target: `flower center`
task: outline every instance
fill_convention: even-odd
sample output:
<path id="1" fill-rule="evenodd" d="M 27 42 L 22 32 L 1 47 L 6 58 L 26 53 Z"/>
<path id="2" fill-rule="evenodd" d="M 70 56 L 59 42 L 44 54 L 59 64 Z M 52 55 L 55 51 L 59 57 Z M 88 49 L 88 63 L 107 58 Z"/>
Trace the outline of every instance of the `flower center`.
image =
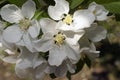
<path id="1" fill-rule="evenodd" d="M 69 25 L 71 24 L 73 20 L 71 15 L 69 14 L 67 14 L 65 18 L 63 19 L 63 23 L 64 22 Z"/>
<path id="2" fill-rule="evenodd" d="M 23 20 L 19 20 L 21 21 L 19 22 L 21 30 L 27 30 L 31 24 L 31 21 L 28 19 L 21 19 Z"/>
<path id="3" fill-rule="evenodd" d="M 55 44 L 57 44 L 59 46 L 64 43 L 65 37 L 63 34 L 64 33 L 58 32 L 58 34 L 54 35 L 54 40 Z"/>
<path id="4" fill-rule="evenodd" d="M 94 9 L 93 14 L 96 14 L 98 12 L 95 10 Z"/>

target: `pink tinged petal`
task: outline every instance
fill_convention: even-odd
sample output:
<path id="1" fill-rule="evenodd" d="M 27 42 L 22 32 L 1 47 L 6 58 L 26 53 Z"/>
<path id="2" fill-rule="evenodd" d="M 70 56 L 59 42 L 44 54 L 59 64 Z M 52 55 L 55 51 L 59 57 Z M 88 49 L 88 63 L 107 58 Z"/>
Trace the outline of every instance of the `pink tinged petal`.
<path id="1" fill-rule="evenodd" d="M 31 38 L 29 34 L 28 33 L 24 33 L 23 37 L 23 41 L 28 50 L 30 50 L 32 52 L 36 52 L 36 50 L 33 46 L 33 43 Z"/>
<path id="2" fill-rule="evenodd" d="M 39 35 L 40 31 L 40 26 L 38 22 L 36 21 L 34 21 L 32 25 L 32 26 L 29 27 L 28 31 L 31 37 L 34 38 L 35 38 Z"/>
<path id="3" fill-rule="evenodd" d="M 11 23 L 19 23 L 19 20 L 23 19 L 23 17 L 20 10 L 16 5 L 12 4 L 9 4 L 5 5 L 5 6 L 1 8 L 1 12 L 0 13 L 2 18 L 7 21 Z"/>
<path id="4" fill-rule="evenodd" d="M 79 10 L 75 12 L 73 16 L 73 28 L 74 26 L 76 30 L 83 29 L 89 27 L 90 27 L 90 25 L 94 22 L 95 18 L 95 17 L 92 12 L 91 12 L 88 10 Z"/>
<path id="5" fill-rule="evenodd" d="M 50 50 L 49 51 L 49 56 L 48 61 L 50 65 L 55 66 L 53 65 L 57 66 L 61 65 L 64 60 L 66 59 L 67 55 L 66 50 L 64 49 L 66 49 L 64 45 L 59 46 L 55 45 L 52 46 L 54 47 Z"/>
<path id="6" fill-rule="evenodd" d="M 12 43 L 16 43 L 21 40 L 23 33 L 19 27 L 17 26 L 19 25 L 14 25 L 10 26 L 3 31 L 3 37 L 6 42 Z"/>
<path id="7" fill-rule="evenodd" d="M 46 34 L 44 34 L 40 40 L 36 41 L 34 41 L 34 46 L 37 51 L 45 52 L 49 51 L 52 47 L 52 46 L 54 43 L 52 38 L 54 38 L 48 33 Z"/>
<path id="8" fill-rule="evenodd" d="M 24 16 L 25 17 L 31 19 L 34 15 L 36 10 L 36 6 L 34 2 L 31 0 L 29 0 L 23 4 L 22 7 L 22 13 Z"/>
<path id="9" fill-rule="evenodd" d="M 59 20 L 63 18 L 64 16 L 64 14 L 68 14 L 69 10 L 69 3 L 65 0 L 55 0 L 55 6 L 49 6 L 48 8 L 48 12 L 49 16 L 55 20 Z"/>
<path id="10" fill-rule="evenodd" d="M 49 32 L 54 34 L 55 32 L 56 34 L 56 24 L 58 24 L 54 21 L 48 18 L 44 18 L 40 20 L 40 23 L 43 33 L 48 33 Z"/>

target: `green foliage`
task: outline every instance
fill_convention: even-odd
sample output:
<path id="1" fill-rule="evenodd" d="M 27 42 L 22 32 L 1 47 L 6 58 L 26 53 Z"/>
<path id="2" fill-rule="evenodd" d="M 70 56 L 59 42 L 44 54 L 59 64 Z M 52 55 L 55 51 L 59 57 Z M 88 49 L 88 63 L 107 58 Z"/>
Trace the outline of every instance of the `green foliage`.
<path id="1" fill-rule="evenodd" d="M 106 9 L 110 11 L 108 12 L 115 13 L 120 13 L 120 2 L 111 2 L 113 3 L 103 4 Z"/>
<path id="2" fill-rule="evenodd" d="M 120 0 L 89 0 L 89 3 L 94 2 L 98 3 L 99 4 L 105 4 L 106 3 L 107 4 L 108 3 L 120 1 Z"/>
<path id="3" fill-rule="evenodd" d="M 71 9 L 73 9 L 81 4 L 84 0 L 72 0 L 70 6 Z"/>
<path id="4" fill-rule="evenodd" d="M 27 1 L 28 0 L 7 0 L 12 4 L 14 4 L 18 6 L 22 6 L 23 3 Z"/>

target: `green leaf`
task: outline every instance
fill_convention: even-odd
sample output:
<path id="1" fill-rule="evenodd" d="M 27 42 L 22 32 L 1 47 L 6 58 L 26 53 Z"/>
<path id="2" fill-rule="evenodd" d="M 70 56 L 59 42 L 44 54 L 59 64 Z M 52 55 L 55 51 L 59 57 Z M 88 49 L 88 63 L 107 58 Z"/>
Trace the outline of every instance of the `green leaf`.
<path id="1" fill-rule="evenodd" d="M 84 0 L 72 0 L 70 6 L 71 9 L 73 9 L 81 4 Z"/>
<path id="2" fill-rule="evenodd" d="M 120 13 L 120 2 L 114 2 L 107 4 L 103 4 L 106 9 L 110 11 L 108 12 L 115 13 Z"/>
<path id="3" fill-rule="evenodd" d="M 12 4 L 14 4 L 21 7 L 23 4 L 23 3 L 27 1 L 28 0 L 7 0 Z"/>
<path id="4" fill-rule="evenodd" d="M 89 0 L 89 3 L 94 2 L 98 3 L 99 4 L 103 4 L 107 3 L 116 2 L 120 0 Z"/>

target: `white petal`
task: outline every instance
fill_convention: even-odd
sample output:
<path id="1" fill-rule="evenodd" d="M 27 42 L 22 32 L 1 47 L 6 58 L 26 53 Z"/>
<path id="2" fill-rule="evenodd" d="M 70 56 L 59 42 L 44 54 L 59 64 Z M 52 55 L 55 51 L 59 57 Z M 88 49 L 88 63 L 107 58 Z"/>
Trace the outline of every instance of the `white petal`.
<path id="1" fill-rule="evenodd" d="M 34 2 L 31 0 L 29 0 L 23 4 L 22 7 L 22 13 L 24 16 L 25 17 L 31 19 L 34 15 L 36 10 L 36 6 Z"/>
<path id="2" fill-rule="evenodd" d="M 47 62 L 41 57 L 39 57 L 39 54 L 35 56 L 33 60 L 33 67 L 34 69 L 39 66 L 43 64 L 44 62 L 46 65 Z"/>
<path id="3" fill-rule="evenodd" d="M 107 18 L 107 14 L 110 12 L 104 8 L 104 6 L 96 4 L 97 3 L 93 2 L 89 5 L 88 9 L 93 12 L 96 18 L 96 20 L 101 21 L 108 19 Z M 95 14 L 94 12 L 95 10 Z"/>
<path id="4" fill-rule="evenodd" d="M 90 42 L 86 36 L 84 35 L 85 36 L 81 37 L 80 41 L 79 39 L 80 48 L 87 47 L 91 46 L 90 45 Z"/>
<path id="5" fill-rule="evenodd" d="M 31 68 L 31 62 L 30 62 L 26 60 L 19 60 L 16 64 L 15 71 L 18 77 L 23 78 L 28 77 L 29 73 L 30 75 L 29 68 Z"/>
<path id="6" fill-rule="evenodd" d="M 66 64 L 70 73 L 75 73 L 76 65 L 72 63 L 71 62 L 68 58 L 66 61 Z"/>
<path id="7" fill-rule="evenodd" d="M 98 16 L 96 17 L 98 21 L 103 21 L 107 19 L 108 17 L 107 16 L 108 12 L 103 12 L 100 14 L 95 16 Z"/>
<path id="8" fill-rule="evenodd" d="M 20 51 L 20 53 L 19 58 L 29 60 L 27 61 L 31 62 L 31 65 L 34 58 L 35 57 L 39 55 L 36 53 L 34 54 L 27 49 L 26 47 L 19 47 Z"/>
<path id="9" fill-rule="evenodd" d="M 45 71 L 47 67 L 47 64 L 44 63 L 42 64 L 35 69 L 35 72 L 34 76 L 35 74 L 35 79 L 33 80 L 43 80 L 43 79 L 45 76 Z"/>
<path id="10" fill-rule="evenodd" d="M 90 11 L 86 10 L 79 10 L 75 12 L 73 16 L 73 28 L 74 26 L 76 30 L 80 29 L 84 29 L 85 28 L 90 27 L 90 25 L 94 22 L 95 18 L 95 17 Z"/>
<path id="11" fill-rule="evenodd" d="M 64 16 L 64 14 L 68 14 L 69 10 L 69 3 L 67 1 L 63 0 L 55 0 L 55 6 L 49 6 L 48 8 L 48 12 L 49 16 L 55 20 L 59 20 L 63 18 Z"/>
<path id="12" fill-rule="evenodd" d="M 33 47 L 33 43 L 31 38 L 29 34 L 28 33 L 24 33 L 23 38 L 23 42 L 24 40 L 25 45 L 27 48 L 28 49 L 32 52 L 36 52 L 35 48 Z"/>
<path id="13" fill-rule="evenodd" d="M 44 18 L 40 20 L 40 23 L 43 33 L 49 33 L 47 32 L 54 33 L 56 32 L 55 28 L 56 30 L 56 22 L 48 18 Z"/>
<path id="14" fill-rule="evenodd" d="M 7 56 L 9 57 L 4 57 L 2 60 L 8 63 L 16 63 L 17 59 L 17 57 L 15 56 Z"/>
<path id="15" fill-rule="evenodd" d="M 18 46 L 25 46 L 25 44 L 23 40 L 24 39 L 21 40 L 15 44 Z"/>
<path id="16" fill-rule="evenodd" d="M 56 67 L 55 72 L 54 71 L 55 76 L 60 77 L 65 77 L 67 73 L 68 69 L 66 63 L 64 61 L 60 66 Z"/>
<path id="17" fill-rule="evenodd" d="M 93 2 L 89 4 L 88 11 L 89 9 L 92 13 L 95 9 L 97 4 L 94 2 Z"/>
<path id="18" fill-rule="evenodd" d="M 29 27 L 28 31 L 32 38 L 35 38 L 39 35 L 40 31 L 40 26 L 38 22 L 36 21 L 34 21 L 32 25 L 32 26 Z"/>
<path id="19" fill-rule="evenodd" d="M 18 23 L 19 21 L 20 20 L 24 17 L 21 15 L 21 11 L 20 10 L 16 5 L 12 4 L 8 4 L 6 5 L 5 6 L 1 8 L 1 12 L 0 13 L 2 18 L 7 21 L 11 23 Z"/>
<path id="20" fill-rule="evenodd" d="M 66 39 L 64 40 L 68 41 L 66 42 L 72 45 L 76 45 L 77 44 L 79 39 L 83 36 L 84 32 L 83 30 L 82 30 L 78 32 L 66 31 L 64 33 L 66 37 Z"/>
<path id="21" fill-rule="evenodd" d="M 19 27 L 18 25 L 13 25 L 11 26 L 10 26 L 3 31 L 3 37 L 5 41 L 11 43 L 15 43 L 21 40 L 21 38 L 23 34 L 23 33 Z"/>
<path id="22" fill-rule="evenodd" d="M 6 42 L 3 38 L 3 37 L 2 35 L 2 40 L 1 41 L 4 48 L 6 49 L 6 48 L 11 50 L 15 50 L 15 48 L 16 48 L 14 43 L 10 43 Z"/>
<path id="23" fill-rule="evenodd" d="M 101 26 L 98 26 L 94 24 L 89 28 L 87 29 L 86 34 L 86 35 L 91 41 L 96 42 L 100 41 L 101 40 L 106 38 L 107 31 Z"/>
<path id="24" fill-rule="evenodd" d="M 62 46 L 53 45 L 53 47 L 49 52 L 49 56 L 48 61 L 50 65 L 54 65 L 58 66 L 62 64 L 62 63 L 66 58 L 67 54 L 65 48 L 66 50 L 65 46 L 61 45 Z"/>
<path id="25" fill-rule="evenodd" d="M 34 46 L 36 50 L 43 52 L 45 52 L 51 49 L 51 48 L 54 43 L 52 39 L 53 37 L 48 33 L 49 34 L 44 34 L 40 40 L 34 42 Z"/>
<path id="26" fill-rule="evenodd" d="M 70 60 L 74 62 L 72 63 L 77 63 L 80 57 L 78 53 L 78 51 L 74 50 L 75 49 L 70 46 L 71 45 L 66 44 L 65 47 L 66 52 L 65 50 L 66 54 L 67 52 L 67 57 L 70 59 L 72 59 Z"/>
<path id="27" fill-rule="evenodd" d="M 96 51 L 95 45 L 92 43 L 91 42 L 90 47 L 87 47 L 81 48 L 80 52 L 82 52 L 87 55 L 90 60 L 92 61 L 97 57 L 99 56 L 100 51 Z"/>

